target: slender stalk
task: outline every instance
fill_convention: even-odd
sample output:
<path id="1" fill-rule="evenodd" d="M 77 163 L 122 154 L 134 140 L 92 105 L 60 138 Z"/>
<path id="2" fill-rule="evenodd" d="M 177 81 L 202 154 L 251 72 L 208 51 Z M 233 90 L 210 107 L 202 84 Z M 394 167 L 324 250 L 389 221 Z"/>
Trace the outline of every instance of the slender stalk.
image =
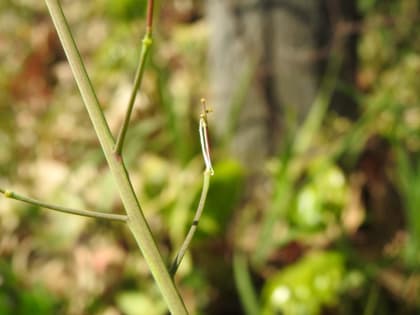
<path id="1" fill-rule="evenodd" d="M 83 63 L 60 4 L 58 0 L 45 0 L 50 14 L 65 52 L 77 84 L 88 112 L 111 172 L 116 182 L 119 193 L 127 213 L 128 218 L 127 223 L 146 261 L 171 313 L 175 315 L 183 315 L 188 313 L 182 300 L 162 258 L 152 234 L 137 199 L 121 156 L 113 154 L 114 140 L 111 133 Z"/>
<path id="2" fill-rule="evenodd" d="M 154 1 L 155 0 L 148 0 L 147 12 L 146 23 L 146 32 L 151 34 L 152 33 L 153 19 Z"/>
<path id="3" fill-rule="evenodd" d="M 261 314 L 260 307 L 258 300 L 257 295 L 253 286 L 251 276 L 249 272 L 245 255 L 235 252 L 233 258 L 233 267 L 234 277 L 239 297 L 242 303 L 245 315 L 256 315 Z"/>
<path id="4" fill-rule="evenodd" d="M 342 54 L 332 53 L 327 68 L 326 73 L 321 83 L 320 90 L 313 103 L 311 109 L 297 135 L 295 141 L 294 148 L 297 153 L 301 153 L 305 151 L 311 143 L 313 137 L 320 127 L 327 111 L 337 83 L 342 63 Z"/>
<path id="5" fill-rule="evenodd" d="M 203 174 L 203 185 L 201 194 L 197 209 L 195 213 L 193 221 L 189 231 L 182 245 L 171 266 L 170 270 L 170 274 L 174 276 L 188 248 L 197 229 L 199 221 L 201 217 L 207 197 L 208 189 L 209 189 L 210 177 L 215 174 L 212 165 L 210 153 L 210 148 L 208 140 L 207 119 L 207 115 L 212 111 L 207 108 L 207 104 L 205 98 L 201 99 L 202 108 L 202 112 L 200 116 L 199 125 L 199 131 L 200 141 L 203 159 L 205 164 L 205 170 Z"/>
<path id="6" fill-rule="evenodd" d="M 203 211 L 207 196 L 210 180 L 212 174 L 210 169 L 205 169 L 203 177 L 203 186 L 199 202 L 192 224 L 188 233 L 182 245 L 171 266 L 170 271 L 170 275 L 174 276 L 179 267 L 186 252 L 197 229 L 199 221 L 201 217 Z"/>
<path id="7" fill-rule="evenodd" d="M 123 222 L 127 222 L 127 216 L 125 215 L 113 214 L 95 211 L 74 209 L 51 204 L 21 195 L 12 191 L 6 190 L 0 188 L 0 193 L 4 194 L 5 197 L 21 201 L 30 204 L 44 208 L 70 214 L 95 218 L 105 219 Z"/>
<path id="8" fill-rule="evenodd" d="M 368 294 L 367 301 L 364 311 L 364 315 L 371 315 L 375 314 L 375 311 L 377 307 L 378 301 L 380 294 L 377 284 L 373 284 L 370 289 Z"/>
<path id="9" fill-rule="evenodd" d="M 118 135 L 114 151 L 115 151 L 117 155 L 121 155 L 125 138 L 128 128 L 136 97 L 139 88 L 141 84 L 145 67 L 146 62 L 152 43 L 152 32 L 153 10 L 153 0 L 148 0 L 147 18 L 147 22 L 146 33 L 142 41 L 142 47 L 138 65 L 136 71 L 133 87 L 127 107 L 125 118 Z"/>

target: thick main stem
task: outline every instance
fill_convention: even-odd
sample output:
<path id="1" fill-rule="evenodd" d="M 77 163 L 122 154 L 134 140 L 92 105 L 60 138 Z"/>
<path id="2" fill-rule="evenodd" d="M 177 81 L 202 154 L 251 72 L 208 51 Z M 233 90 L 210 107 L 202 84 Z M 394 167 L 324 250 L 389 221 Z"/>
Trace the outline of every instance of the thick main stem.
<path id="1" fill-rule="evenodd" d="M 172 279 L 169 274 L 139 204 L 130 181 L 124 164 L 120 156 L 114 154 L 113 150 L 114 140 L 111 133 L 83 63 L 60 4 L 58 0 L 45 0 L 49 11 L 63 47 L 84 102 L 112 174 L 116 181 L 120 196 L 127 213 L 128 219 L 127 223 L 138 244 L 156 282 L 172 314 L 181 315 L 188 313 Z"/>

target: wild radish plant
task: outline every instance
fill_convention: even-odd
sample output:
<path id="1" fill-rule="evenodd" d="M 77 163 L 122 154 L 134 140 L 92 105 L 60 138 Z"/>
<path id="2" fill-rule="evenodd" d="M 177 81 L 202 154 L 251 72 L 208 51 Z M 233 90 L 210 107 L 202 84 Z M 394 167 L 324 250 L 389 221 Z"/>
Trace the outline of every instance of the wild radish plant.
<path id="1" fill-rule="evenodd" d="M 202 100 L 202 112 L 199 123 L 199 134 L 205 166 L 202 191 L 196 213 L 189 232 L 170 268 L 166 266 L 143 212 L 134 190 L 124 162 L 123 147 L 137 93 L 140 88 L 147 59 L 152 43 L 152 33 L 154 0 L 148 0 L 146 20 L 146 31 L 142 42 L 142 46 L 131 94 L 127 107 L 125 118 L 115 141 L 87 72 L 79 51 L 60 3 L 58 0 L 45 0 L 49 12 L 68 60 L 72 72 L 105 157 L 109 168 L 116 183 L 121 200 L 127 214 L 113 214 L 96 211 L 75 209 L 51 204 L 23 196 L 13 191 L 0 188 L 0 192 L 6 197 L 18 200 L 41 207 L 66 213 L 121 222 L 127 225 L 139 247 L 170 312 L 177 315 L 188 314 L 186 307 L 174 283 L 173 278 L 178 268 L 196 230 L 207 196 L 210 178 L 213 173 L 207 136 L 207 115 L 209 111 L 206 106 L 205 100 Z"/>

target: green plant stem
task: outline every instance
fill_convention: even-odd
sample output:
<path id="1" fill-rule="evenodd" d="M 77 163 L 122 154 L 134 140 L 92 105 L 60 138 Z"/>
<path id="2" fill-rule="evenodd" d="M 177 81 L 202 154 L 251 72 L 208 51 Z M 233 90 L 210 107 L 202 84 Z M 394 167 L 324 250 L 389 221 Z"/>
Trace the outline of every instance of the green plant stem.
<path id="1" fill-rule="evenodd" d="M 114 151 L 116 154 L 121 155 L 125 138 L 128 128 L 130 120 L 134 105 L 138 90 L 141 84 L 145 67 L 146 62 L 152 43 L 152 35 L 151 30 L 148 26 L 148 29 L 142 42 L 142 47 L 138 65 L 136 71 L 133 87 L 127 108 L 126 114 L 123 123 L 119 132 Z"/>
<path id="2" fill-rule="evenodd" d="M 44 202 L 31 198 L 21 195 L 9 190 L 5 190 L 0 188 L 0 193 L 4 194 L 5 197 L 21 201 L 30 204 L 44 208 L 70 214 L 95 218 L 105 219 L 123 222 L 127 222 L 127 216 L 125 215 L 113 214 L 95 211 L 74 209 L 72 208 L 64 207 Z"/>
<path id="3" fill-rule="evenodd" d="M 139 204 L 121 156 L 113 154 L 114 140 L 111 133 L 83 63 L 60 4 L 58 0 L 45 0 L 50 14 L 69 62 L 72 71 L 91 120 L 100 143 L 111 172 L 116 182 L 119 193 L 128 217 L 127 223 L 133 235 L 158 286 L 171 313 L 175 315 L 183 315 L 188 313 L 182 300 L 161 256 L 150 229 L 146 221 L 142 210 Z"/>
<path id="4" fill-rule="evenodd" d="M 241 301 L 246 315 L 256 315 L 261 314 L 260 307 L 258 301 L 257 295 L 253 286 L 250 274 L 249 272 L 245 255 L 235 252 L 233 259 L 233 268 L 235 281 L 239 296 Z"/>
<path id="5" fill-rule="evenodd" d="M 375 311 L 377 306 L 379 295 L 379 289 L 377 285 L 375 284 L 373 284 L 369 292 L 366 305 L 364 311 L 364 315 L 371 315 L 375 314 Z"/>
<path id="6" fill-rule="evenodd" d="M 186 252 L 197 229 L 199 221 L 201 217 L 205 204 L 209 187 L 210 180 L 211 174 L 211 169 L 205 169 L 203 176 L 203 185 L 199 202 L 193 220 L 192 224 L 188 233 L 182 245 L 171 266 L 170 271 L 170 275 L 174 276 L 179 267 Z"/>
<path id="7" fill-rule="evenodd" d="M 295 152 L 299 154 L 305 152 L 313 140 L 313 135 L 315 135 L 320 127 L 327 111 L 337 83 L 343 58 L 341 53 L 332 53 L 327 68 L 324 78 L 321 84 L 320 90 L 316 97 L 306 118 L 296 137 L 294 146 Z"/>

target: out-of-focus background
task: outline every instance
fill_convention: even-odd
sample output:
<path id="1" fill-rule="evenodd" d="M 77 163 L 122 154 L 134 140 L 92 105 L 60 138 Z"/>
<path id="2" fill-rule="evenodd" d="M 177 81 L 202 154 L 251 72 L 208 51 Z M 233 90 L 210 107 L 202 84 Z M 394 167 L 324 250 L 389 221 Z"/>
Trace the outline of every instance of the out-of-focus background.
<path id="1" fill-rule="evenodd" d="M 168 264 L 184 238 L 198 201 L 204 168 L 199 146 L 198 125 L 201 97 L 206 97 L 214 111 L 209 117 L 214 169 L 208 200 L 198 232 L 175 280 L 191 314 L 304 315 L 332 314 L 399 315 L 420 313 L 420 160 L 420 1 L 338 0 L 243 0 L 158 0 L 155 17 L 154 43 L 123 152 L 135 189 L 160 248 Z M 43 1 L 36 0 L 0 0 L 0 187 L 62 205 L 118 213 L 124 211 Z M 0 315 L 164 315 L 167 310 L 131 235 L 123 225 L 52 212 L 0 197 Z M 112 131 L 116 133 L 123 119 L 144 32 L 146 0 L 95 0 L 85 1 L 61 1 Z"/>

